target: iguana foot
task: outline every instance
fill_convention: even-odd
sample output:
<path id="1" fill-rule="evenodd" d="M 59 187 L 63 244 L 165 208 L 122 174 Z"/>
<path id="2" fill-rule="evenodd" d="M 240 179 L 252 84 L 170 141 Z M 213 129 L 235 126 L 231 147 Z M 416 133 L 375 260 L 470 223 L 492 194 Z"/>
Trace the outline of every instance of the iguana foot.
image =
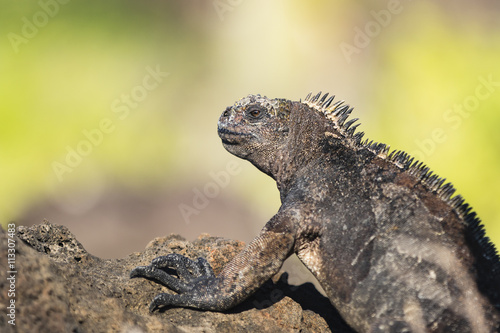
<path id="1" fill-rule="evenodd" d="M 170 254 L 165 256 L 161 256 L 154 259 L 149 266 L 139 266 L 132 270 L 130 274 L 130 278 L 142 277 L 155 281 L 173 290 L 179 294 L 174 294 L 162 293 L 155 296 L 149 307 L 150 313 L 162 307 L 169 305 L 199 307 L 200 305 L 193 296 L 197 295 L 201 289 L 205 289 L 209 285 L 215 280 L 215 275 L 209 263 L 203 258 L 199 258 L 195 261 L 192 260 L 179 254 Z M 176 271 L 178 278 L 167 273 L 166 269 L 173 269 Z"/>

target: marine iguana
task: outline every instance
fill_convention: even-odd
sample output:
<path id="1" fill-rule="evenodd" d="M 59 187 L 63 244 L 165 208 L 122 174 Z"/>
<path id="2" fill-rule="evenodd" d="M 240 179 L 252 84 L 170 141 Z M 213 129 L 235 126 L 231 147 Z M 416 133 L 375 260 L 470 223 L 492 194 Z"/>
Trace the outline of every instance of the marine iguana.
<path id="1" fill-rule="evenodd" d="M 295 253 L 319 281 L 331 302 L 350 326 L 360 332 L 496 332 L 500 325 L 500 259 L 494 246 L 486 236 L 480 220 L 460 195 L 456 195 L 453 186 L 402 151 L 392 151 L 384 144 L 363 140 L 363 132 L 355 132 L 357 119 L 347 120 L 353 109 L 341 101 L 333 103 L 334 97 L 320 94 L 307 96 L 303 102 L 249 95 L 224 110 L 218 122 L 218 133 L 226 150 L 250 162 L 277 182 L 282 204 L 279 210 L 264 227 L 259 235 L 216 276 L 205 259 L 192 260 L 176 253 L 155 258 L 150 265 L 137 267 L 131 273 L 131 277 L 142 277 L 155 280 L 179 294 L 161 293 L 154 298 L 150 306 L 150 312 L 168 305 L 218 311 L 226 310 L 243 301 L 279 270 L 287 257 Z M 168 274 L 166 268 L 175 268 L 178 277 Z"/>

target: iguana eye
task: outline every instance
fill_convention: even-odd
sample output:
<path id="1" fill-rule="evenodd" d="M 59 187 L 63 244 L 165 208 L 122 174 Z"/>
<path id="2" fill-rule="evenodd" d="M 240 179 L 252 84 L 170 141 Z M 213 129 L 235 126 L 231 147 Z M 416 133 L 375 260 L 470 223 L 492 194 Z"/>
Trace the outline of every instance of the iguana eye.
<path id="1" fill-rule="evenodd" d="M 248 114 L 254 118 L 259 118 L 261 114 L 262 113 L 260 109 L 254 108 L 249 110 Z"/>

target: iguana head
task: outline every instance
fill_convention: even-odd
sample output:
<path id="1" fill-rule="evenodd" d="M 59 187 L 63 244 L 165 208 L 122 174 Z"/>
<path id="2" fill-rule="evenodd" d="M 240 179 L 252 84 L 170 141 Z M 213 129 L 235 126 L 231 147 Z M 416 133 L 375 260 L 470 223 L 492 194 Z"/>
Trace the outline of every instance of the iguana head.
<path id="1" fill-rule="evenodd" d="M 334 96 L 327 98 L 329 94 L 308 95 L 304 101 L 292 101 L 285 99 L 271 99 L 258 95 L 250 95 L 238 101 L 223 112 L 218 123 L 218 133 L 226 150 L 239 157 L 248 160 L 258 168 L 278 181 L 279 172 L 282 178 L 289 176 L 311 161 L 318 159 L 329 149 L 333 155 L 337 144 L 350 144 L 359 145 L 363 133 L 353 134 L 357 125 L 350 127 L 357 119 L 345 122 L 352 110 L 341 101 L 332 104 Z M 285 173 L 285 169 L 293 170 Z"/>
<path id="2" fill-rule="evenodd" d="M 285 99 L 271 99 L 257 95 L 249 95 L 235 103 L 234 105 L 227 107 L 220 117 L 218 123 L 218 133 L 226 150 L 237 156 L 248 160 L 269 175 L 272 170 L 268 170 L 269 163 L 281 150 L 285 142 L 290 130 L 289 125 L 289 118 L 292 102 Z"/>

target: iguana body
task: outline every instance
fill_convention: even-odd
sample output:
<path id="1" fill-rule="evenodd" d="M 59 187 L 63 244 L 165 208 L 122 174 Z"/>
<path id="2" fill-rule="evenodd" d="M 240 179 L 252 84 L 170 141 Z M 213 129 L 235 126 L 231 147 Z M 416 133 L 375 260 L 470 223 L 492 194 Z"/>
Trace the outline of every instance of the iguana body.
<path id="1" fill-rule="evenodd" d="M 173 254 L 155 259 L 151 265 L 136 268 L 130 276 L 154 279 L 177 291 L 178 295 L 160 294 L 152 302 L 150 310 L 169 305 L 221 311 L 241 302 L 278 271 L 287 257 L 294 252 L 318 280 L 332 303 L 351 327 L 360 332 L 496 332 L 500 324 L 500 261 L 479 220 L 460 196 L 452 196 L 455 189 L 440 178 L 402 152 L 388 154 L 388 147 L 382 144 L 362 142 L 363 133 L 355 133 L 354 121 L 345 122 L 352 110 L 338 102 L 332 105 L 333 98 L 318 94 L 299 102 L 249 95 L 225 110 L 218 121 L 218 132 L 226 150 L 249 161 L 277 181 L 282 204 L 278 212 L 265 226 L 260 234 L 216 276 L 203 258 L 195 262 L 182 256 Z M 165 266 L 176 269 L 180 279 L 171 276 L 164 271 Z"/>

